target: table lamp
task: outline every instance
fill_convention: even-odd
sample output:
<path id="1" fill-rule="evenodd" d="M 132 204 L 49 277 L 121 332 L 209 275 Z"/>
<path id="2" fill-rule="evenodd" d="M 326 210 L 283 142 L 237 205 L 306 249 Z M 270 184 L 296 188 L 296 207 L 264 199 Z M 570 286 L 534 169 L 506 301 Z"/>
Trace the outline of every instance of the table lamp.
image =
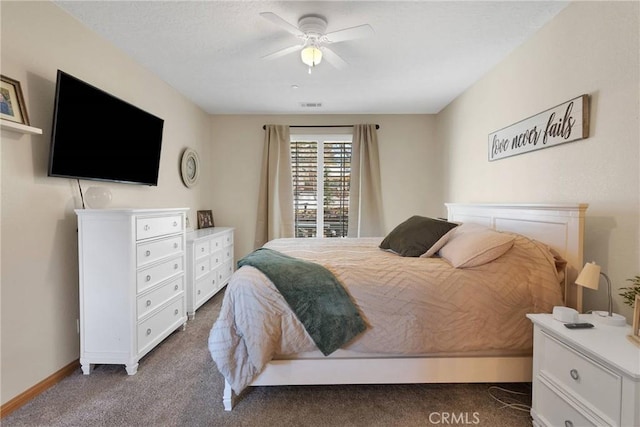
<path id="1" fill-rule="evenodd" d="M 611 283 L 609 278 L 606 274 L 601 272 L 601 267 L 594 262 L 589 263 L 586 263 L 575 282 L 578 285 L 592 289 L 597 291 L 599 284 L 600 276 L 603 276 L 606 280 L 608 288 L 608 311 L 594 311 L 592 312 L 596 320 L 603 323 L 614 326 L 626 326 L 626 318 L 618 314 L 612 312 L 612 306 Z"/>

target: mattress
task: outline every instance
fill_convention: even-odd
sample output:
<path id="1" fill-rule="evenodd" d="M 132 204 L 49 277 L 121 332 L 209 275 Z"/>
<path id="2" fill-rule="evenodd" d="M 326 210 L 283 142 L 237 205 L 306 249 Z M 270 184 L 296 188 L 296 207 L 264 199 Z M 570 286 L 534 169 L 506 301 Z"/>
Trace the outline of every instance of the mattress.
<path id="1" fill-rule="evenodd" d="M 323 265 L 335 275 L 351 296 L 367 324 L 367 330 L 342 348 L 349 354 L 401 356 L 434 355 L 520 354 L 532 352 L 532 329 L 525 313 L 550 312 L 553 306 L 562 304 L 560 280 L 553 254 L 541 243 L 516 234 L 514 244 L 508 252 L 490 263 L 467 269 L 453 268 L 445 259 L 404 257 L 378 248 L 381 238 L 340 239 L 279 239 L 269 242 L 265 246 L 289 255 Z M 218 368 L 237 394 L 250 383 L 271 359 L 317 350 L 312 340 L 270 280 L 254 267 L 244 266 L 235 272 L 226 289 L 219 317 L 213 326 L 209 339 L 209 350 Z"/>

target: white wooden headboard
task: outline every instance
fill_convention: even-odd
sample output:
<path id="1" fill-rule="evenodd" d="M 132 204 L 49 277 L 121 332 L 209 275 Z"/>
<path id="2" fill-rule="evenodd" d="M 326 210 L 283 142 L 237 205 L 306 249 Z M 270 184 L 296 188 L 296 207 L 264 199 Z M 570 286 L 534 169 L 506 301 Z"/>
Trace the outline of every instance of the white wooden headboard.
<path id="1" fill-rule="evenodd" d="M 566 274 L 565 295 L 565 304 L 582 312 L 582 287 L 575 285 L 575 280 L 583 265 L 584 223 L 585 214 L 588 204 L 469 204 L 447 203 L 449 221 L 477 223 L 498 230 L 518 233 L 534 239 L 546 244 L 558 252 L 568 263 Z"/>

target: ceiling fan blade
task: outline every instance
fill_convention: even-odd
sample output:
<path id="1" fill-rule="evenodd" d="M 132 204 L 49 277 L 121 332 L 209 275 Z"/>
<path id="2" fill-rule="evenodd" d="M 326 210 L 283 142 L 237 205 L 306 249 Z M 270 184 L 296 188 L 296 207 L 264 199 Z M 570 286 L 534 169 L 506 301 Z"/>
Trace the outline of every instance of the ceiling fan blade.
<path id="1" fill-rule="evenodd" d="M 334 43 L 368 37 L 372 36 L 375 32 L 371 26 L 367 24 L 361 25 L 336 31 L 328 33 L 325 36 L 328 42 Z"/>
<path id="2" fill-rule="evenodd" d="M 348 63 L 342 59 L 339 55 L 329 48 L 324 45 L 321 49 L 323 53 L 323 58 L 332 65 L 336 68 L 340 70 L 346 68 L 348 65 Z"/>
<path id="3" fill-rule="evenodd" d="M 274 13 L 270 12 L 264 12 L 260 13 L 260 17 L 261 16 L 269 21 L 274 24 L 278 26 L 292 34 L 299 37 L 303 37 L 304 33 L 295 26 L 286 21 L 282 18 Z"/>
<path id="4" fill-rule="evenodd" d="M 303 47 L 300 45 L 295 45 L 277 51 L 262 57 L 261 58 L 261 59 L 268 60 L 272 60 L 286 55 L 299 50 Z"/>

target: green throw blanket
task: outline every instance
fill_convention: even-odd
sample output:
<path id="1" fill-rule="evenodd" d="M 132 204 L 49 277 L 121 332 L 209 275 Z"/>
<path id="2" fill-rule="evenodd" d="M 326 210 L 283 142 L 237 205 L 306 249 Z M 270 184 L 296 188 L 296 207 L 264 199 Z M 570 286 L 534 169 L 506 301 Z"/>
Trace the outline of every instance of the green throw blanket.
<path id="1" fill-rule="evenodd" d="M 253 266 L 262 272 L 272 281 L 303 325 L 317 346 L 325 356 L 330 354 L 365 330 L 366 326 L 351 298 L 333 274 L 321 265 L 295 258 L 267 248 L 260 248 L 238 261 L 238 267 L 245 265 Z"/>

